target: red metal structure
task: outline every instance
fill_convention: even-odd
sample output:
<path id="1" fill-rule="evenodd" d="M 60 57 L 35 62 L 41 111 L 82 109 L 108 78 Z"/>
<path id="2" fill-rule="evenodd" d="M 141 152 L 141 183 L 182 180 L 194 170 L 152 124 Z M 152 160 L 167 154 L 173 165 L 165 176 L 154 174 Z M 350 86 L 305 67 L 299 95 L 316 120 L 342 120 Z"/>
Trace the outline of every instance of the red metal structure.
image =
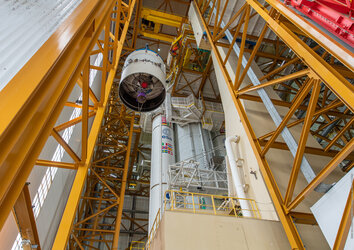
<path id="1" fill-rule="evenodd" d="M 305 0 L 288 0 L 284 3 L 289 4 L 302 13 L 335 35 L 340 39 L 351 46 L 354 47 L 354 1 L 352 0 L 315 0 L 311 1 Z"/>

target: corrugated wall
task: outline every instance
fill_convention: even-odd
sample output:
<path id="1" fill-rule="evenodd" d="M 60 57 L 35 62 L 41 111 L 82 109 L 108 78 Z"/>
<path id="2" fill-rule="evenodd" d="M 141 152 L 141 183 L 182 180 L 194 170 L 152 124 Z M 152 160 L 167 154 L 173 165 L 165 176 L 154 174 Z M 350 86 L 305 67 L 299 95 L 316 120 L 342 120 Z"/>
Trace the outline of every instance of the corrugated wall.
<path id="1" fill-rule="evenodd" d="M 0 0 L 0 88 L 1 91 L 6 85 L 45 42 L 53 33 L 58 27 L 73 11 L 79 4 L 82 0 Z"/>

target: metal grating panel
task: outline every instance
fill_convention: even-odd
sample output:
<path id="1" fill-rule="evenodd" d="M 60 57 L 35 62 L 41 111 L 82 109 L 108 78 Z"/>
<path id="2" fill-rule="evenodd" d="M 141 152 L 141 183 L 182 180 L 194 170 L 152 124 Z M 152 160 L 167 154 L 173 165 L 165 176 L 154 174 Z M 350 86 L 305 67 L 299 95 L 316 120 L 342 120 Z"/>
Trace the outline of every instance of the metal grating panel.
<path id="1" fill-rule="evenodd" d="M 57 28 L 73 11 L 79 4 L 81 0 L 20 0 L 0 0 L 0 85 L 1 91 L 6 85 L 45 42 L 53 33 Z"/>

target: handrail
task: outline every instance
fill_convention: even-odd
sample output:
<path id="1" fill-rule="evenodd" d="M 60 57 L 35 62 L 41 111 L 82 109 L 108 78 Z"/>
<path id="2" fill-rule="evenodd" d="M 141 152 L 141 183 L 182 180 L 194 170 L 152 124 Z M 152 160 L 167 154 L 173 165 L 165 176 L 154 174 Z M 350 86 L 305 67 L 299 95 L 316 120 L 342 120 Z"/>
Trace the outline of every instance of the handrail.
<path id="1" fill-rule="evenodd" d="M 129 250 L 140 249 L 145 249 L 145 242 L 141 241 L 132 241 L 130 245 Z"/>
<path id="2" fill-rule="evenodd" d="M 231 216 L 239 218 L 247 218 L 241 212 L 247 209 L 243 209 L 239 205 L 239 201 L 241 198 L 227 196 L 207 194 L 197 193 L 184 191 L 174 190 L 166 190 L 164 197 L 164 207 L 163 211 L 169 211 L 186 212 L 196 214 L 205 214 L 227 216 Z M 160 208 L 157 213 L 149 233 L 147 243 L 146 241 L 145 249 L 149 249 L 158 229 L 162 218 L 162 214 Z M 255 200 L 251 199 L 241 199 L 250 202 L 251 209 L 247 210 L 253 214 L 248 218 L 261 219 L 261 215 Z M 204 203 L 200 203 L 202 197 L 204 199 Z M 183 198 L 183 202 L 177 199 Z M 189 200 L 185 202 L 188 198 Z"/>
<path id="3" fill-rule="evenodd" d="M 151 228 L 148 237 L 148 239 L 145 246 L 146 249 L 149 249 L 152 241 L 156 234 L 157 230 L 159 227 L 161 219 L 161 213 L 160 208 L 157 213 Z"/>
<path id="4" fill-rule="evenodd" d="M 245 0 L 243 7 L 234 14 L 225 25 L 219 8 L 215 8 L 216 4 L 220 5 L 221 0 L 204 1 L 200 0 L 197 6 L 194 0 L 190 9 L 196 13 L 212 49 L 214 57 L 214 66 L 221 72 L 220 84 L 225 84 L 231 95 L 226 94 L 234 104 L 237 113 L 254 154 L 274 205 L 292 248 L 304 249 L 303 243 L 291 216 L 291 211 L 333 171 L 354 150 L 354 139 L 343 138 L 343 143 L 338 143 L 338 138 L 344 134 L 350 126 L 351 121 L 343 120 L 346 125 L 339 130 L 338 135 L 332 139 L 324 138 L 331 142 L 322 152 L 326 153 L 337 143 L 339 149 L 333 154 L 330 162 L 323 166 L 317 175 L 310 171 L 310 183 L 293 199 L 294 190 L 300 171 L 305 164 L 309 165 L 305 157 L 307 139 L 310 135 L 311 126 L 320 119 L 319 115 L 323 115 L 329 125 L 331 120 L 325 112 L 333 108 L 333 103 L 341 105 L 340 113 L 349 114 L 354 111 L 354 87 L 346 78 L 353 78 L 353 53 L 340 46 L 331 37 L 327 36 L 296 13 L 286 7 L 278 0 L 267 0 L 263 2 L 256 0 Z M 268 29 L 274 33 L 279 41 L 283 41 L 285 45 L 284 49 L 293 52 L 291 60 L 274 69 L 257 74 L 252 69 L 252 63 Z M 284 137 L 284 150 L 288 150 L 294 157 L 294 162 L 292 167 L 289 171 L 291 175 L 286 190 L 285 199 L 269 164 L 280 165 L 275 161 L 270 162 L 267 153 L 271 146 L 275 148 L 275 141 L 280 134 Z M 264 104 L 265 108 L 276 125 L 275 129 L 264 138 L 271 137 L 262 149 L 259 138 L 255 131 L 256 119 L 252 119 L 245 104 L 241 99 L 247 99 L 243 94 L 249 91 L 257 91 L 257 99 Z M 293 88 L 294 92 L 289 91 L 294 97 L 290 103 L 289 111 L 283 113 L 283 117 L 279 114 L 275 105 L 282 106 L 276 99 L 271 100 L 264 88 L 280 81 L 278 74 L 283 71 L 285 75 L 282 80 L 286 82 L 293 77 L 303 74 L 302 69 L 309 69 L 309 74 L 301 79 L 297 88 Z M 245 51 L 247 32 L 254 27 L 250 20 L 257 14 L 264 26 L 250 57 L 246 58 Z M 290 119 L 301 106 L 306 101 L 306 116 L 295 123 L 289 124 Z M 296 141 L 289 131 L 290 127 L 302 122 L 300 140 Z M 229 42 L 225 45 L 225 49 L 219 49 L 218 41 L 225 34 Z M 334 63 L 336 59 L 342 62 L 347 69 L 344 75 Z M 307 44 L 302 37 L 308 37 L 318 44 L 313 47 Z M 213 13 L 216 24 L 213 29 L 209 25 L 211 19 L 209 13 Z M 233 50 L 237 56 L 236 63 L 229 57 Z M 242 27 L 243 28 L 240 46 L 236 42 Z M 346 170 L 353 167 L 353 163 L 346 163 Z M 250 88 L 242 86 L 250 83 L 255 86 Z M 235 28 L 237 32 L 230 33 L 231 26 Z M 293 74 L 284 71 L 285 67 Z M 305 97 L 310 95 L 310 98 L 304 101 Z M 237 26 L 233 25 L 237 18 Z M 302 68 L 296 66 L 300 62 Z M 328 98 L 330 92 L 333 98 Z M 250 79 L 245 81 L 246 75 Z M 222 7 L 227 9 L 227 4 Z M 263 82 L 267 78 L 268 82 Z"/>
<path id="5" fill-rule="evenodd" d="M 261 215 L 255 200 L 246 198 L 242 198 L 218 195 L 198 193 L 184 191 L 172 190 L 167 190 L 165 193 L 164 207 L 164 211 L 176 211 L 187 212 L 195 214 L 209 214 L 225 216 L 230 216 L 247 218 L 252 218 L 261 219 Z M 240 207 L 240 200 L 250 203 L 250 208 L 245 209 Z M 245 214 L 250 214 L 249 216 L 245 216 Z"/>

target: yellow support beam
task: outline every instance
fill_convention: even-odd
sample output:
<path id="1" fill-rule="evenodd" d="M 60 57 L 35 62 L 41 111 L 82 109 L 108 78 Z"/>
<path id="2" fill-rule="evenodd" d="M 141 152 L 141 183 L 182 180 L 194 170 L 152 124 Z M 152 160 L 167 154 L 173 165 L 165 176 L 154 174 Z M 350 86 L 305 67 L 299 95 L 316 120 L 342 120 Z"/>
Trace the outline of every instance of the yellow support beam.
<path id="1" fill-rule="evenodd" d="M 214 6 L 208 11 L 218 13 L 221 0 L 212 0 L 205 5 L 200 0 L 198 7 L 195 6 L 196 0 L 192 3 L 203 26 L 212 49 L 214 64 L 217 64 L 223 77 L 256 158 L 265 183 L 292 249 L 301 249 L 305 248 L 297 228 L 294 224 L 295 218 L 300 222 L 314 224 L 313 216 L 305 214 L 300 214 L 294 210 L 330 173 L 336 169 L 341 162 L 352 154 L 354 146 L 354 140 L 349 131 L 350 139 L 342 135 L 350 129 L 352 120 L 345 120 L 337 135 L 330 140 L 327 148 L 314 150 L 305 146 L 314 123 L 318 123 L 322 126 L 329 126 L 333 121 L 328 118 L 329 112 L 335 112 L 339 119 L 347 119 L 346 115 L 354 110 L 354 86 L 344 77 L 353 78 L 352 67 L 353 54 L 334 43 L 331 38 L 324 35 L 318 36 L 319 32 L 309 24 L 302 21 L 300 17 L 275 0 L 267 0 L 263 4 L 255 0 L 245 0 L 244 10 L 236 12 L 230 21 L 215 38 L 216 30 L 220 29 L 218 22 L 218 14 L 214 17 L 216 26 L 213 33 L 207 19 L 204 14 L 208 6 Z M 250 68 L 250 63 L 255 55 L 260 42 L 254 47 L 248 63 L 244 68 L 242 63 L 249 19 L 257 14 L 265 24 L 262 34 L 268 28 L 272 30 L 277 37 L 277 41 L 283 41 L 285 46 L 277 47 L 276 52 L 277 56 L 281 55 L 281 51 L 289 49 L 295 53 L 294 58 L 281 66 L 277 66 L 277 59 L 271 62 L 269 70 L 262 69 L 264 76 L 253 75 L 258 78 L 259 83 L 249 84 L 244 81 L 245 75 Z M 290 109 L 275 130 L 262 139 L 272 136 L 266 143 L 258 138 L 253 127 L 256 121 L 247 114 L 247 104 L 242 103 L 240 99 L 246 99 L 254 101 L 261 101 L 261 97 L 256 95 L 248 95 L 244 93 L 266 88 L 278 84 L 286 88 L 285 93 L 296 94 L 290 102 L 271 100 L 277 106 L 287 105 Z M 279 185 L 274 176 L 270 164 L 277 166 L 275 161 L 268 161 L 269 154 L 265 154 L 271 147 L 288 150 L 287 144 L 277 142 L 276 138 L 285 127 L 290 128 L 303 122 L 302 128 L 286 193 L 282 191 L 284 184 Z M 329 156 L 333 159 L 319 171 L 309 184 L 293 198 L 300 168 L 303 161 L 304 154 L 310 152 Z M 218 39 L 222 37 L 224 32 L 242 13 L 242 15 L 235 27 L 236 31 L 225 51 L 226 57 L 221 52 L 225 48 L 219 49 Z M 239 32 L 243 26 L 243 32 L 236 65 L 228 60 L 237 38 L 241 36 Z M 341 249 L 342 240 L 347 237 L 348 219 L 348 213 L 344 213 L 342 228 L 338 233 L 338 248 Z M 298 36 L 292 27 L 296 27 L 309 37 L 318 42 L 317 46 L 311 48 Z M 282 77 L 281 72 L 292 64 L 296 67 L 300 64 L 304 65 L 303 69 Z M 294 122 L 288 123 L 290 119 L 297 110 L 306 110 L 305 117 Z M 294 81 L 296 88 L 282 83 L 282 78 Z M 332 145 L 338 146 L 340 151 L 331 151 L 331 155 L 327 155 L 326 149 L 330 149 Z M 344 66 L 333 66 L 334 57 L 343 62 Z M 308 103 L 303 104 L 303 99 L 310 94 L 310 99 Z M 321 56 L 317 50 L 321 47 L 326 50 Z M 320 115 L 325 117 L 326 122 L 317 121 Z M 332 93 L 336 96 L 335 101 L 327 97 Z M 337 107 L 345 106 L 345 112 L 340 112 Z M 289 27 L 288 20 L 295 25 Z M 240 90 L 241 83 L 247 85 Z M 328 63 L 328 53 L 332 57 Z M 341 139 L 344 145 L 338 144 Z M 275 87 L 276 92 L 282 90 Z M 251 7 L 252 15 L 248 12 Z M 260 34 L 260 40 L 264 37 Z M 234 74 L 236 80 L 232 80 Z"/>
<path id="2" fill-rule="evenodd" d="M 15 204 L 13 210 L 13 212 L 22 240 L 27 240 L 31 243 L 27 245 L 22 245 L 23 249 L 33 249 L 32 246 L 37 246 L 36 249 L 41 250 L 40 244 L 35 218 L 33 212 L 30 194 L 27 183 L 25 184 L 22 191 Z"/>
<path id="3" fill-rule="evenodd" d="M 171 43 L 175 40 L 175 37 L 173 36 L 160 33 L 155 33 L 153 32 L 140 30 L 139 33 L 144 36 L 146 37 L 155 39 L 165 41 Z"/>
<path id="4" fill-rule="evenodd" d="M 104 100 L 102 100 L 102 106 L 99 106 L 97 110 L 95 119 L 91 129 L 87 144 L 87 157 L 83 164 L 79 166 L 67 203 L 52 249 L 57 250 L 61 250 L 66 248 L 67 241 L 71 232 L 76 210 L 78 206 L 85 181 L 94 151 L 98 134 L 99 133 L 103 117 L 105 112 L 111 89 L 116 73 L 123 46 L 125 40 L 132 14 L 136 1 L 137 0 L 132 0 L 129 7 L 126 11 L 122 7 L 122 1 L 119 0 L 117 4 L 118 11 L 126 12 L 128 13 L 122 13 L 127 17 L 124 21 L 124 27 L 116 41 L 117 45 L 115 60 L 109 72 L 105 86 L 105 93 Z"/>
<path id="5" fill-rule="evenodd" d="M 301 55 L 302 60 L 308 67 L 312 69 L 315 74 L 336 94 L 338 98 L 346 104 L 351 111 L 354 111 L 354 86 L 346 80 L 342 75 L 335 70 L 310 48 L 286 26 L 274 19 L 266 9 L 258 2 L 254 0 L 246 0 L 249 5 L 262 17 L 267 24 L 297 55 Z M 277 9 L 277 7 L 281 9 L 278 2 L 272 0 L 267 0 L 273 8 Z M 328 50 L 335 55 L 337 51 Z"/>
<path id="6" fill-rule="evenodd" d="M 187 22 L 187 18 L 185 17 L 180 16 L 167 13 L 150 9 L 148 8 L 142 8 L 141 13 L 141 17 L 149 21 L 160 24 L 163 24 L 174 27 L 180 27 L 181 23 L 186 22 Z"/>
<path id="7" fill-rule="evenodd" d="M 88 59 L 103 26 L 113 8 L 115 1 L 88 0 L 81 3 L 70 16 L 60 26 L 46 42 L 6 86 L 0 93 L 0 113 L 4 114 L 0 122 L 0 146 L 1 150 L 0 159 L 0 227 L 1 229 L 22 190 L 22 188 L 31 172 L 35 162 L 47 140 L 80 75 L 83 65 Z"/>
<path id="8" fill-rule="evenodd" d="M 244 109 L 240 99 L 236 97 L 233 87 L 233 83 L 226 68 L 223 63 L 223 60 L 213 40 L 212 35 L 204 18 L 200 9 L 200 6 L 195 6 L 195 8 L 204 28 L 206 32 L 207 37 L 211 45 L 213 53 L 215 53 L 216 62 L 219 66 L 223 75 L 226 84 L 230 92 L 235 106 L 240 117 L 241 122 L 244 126 L 245 130 L 258 162 L 260 166 L 261 173 L 268 188 L 269 193 L 272 199 L 280 220 L 282 223 L 292 249 L 304 249 L 304 247 L 300 237 L 291 217 L 286 212 L 284 208 L 283 201 L 280 191 L 274 179 L 274 177 L 271 173 L 270 168 L 267 162 L 264 157 L 261 157 L 259 153 L 261 150 L 260 146 L 257 142 L 256 136 L 247 117 Z M 191 3 L 195 5 L 195 2 Z"/>
<path id="9" fill-rule="evenodd" d="M 50 161 L 46 160 L 42 160 L 38 159 L 35 163 L 35 165 L 40 166 L 53 167 L 69 169 L 77 169 L 77 164 L 73 163 L 63 162 Z"/>
<path id="10" fill-rule="evenodd" d="M 155 26 L 153 30 L 148 30 L 144 27 L 141 27 L 141 29 L 139 29 L 139 33 L 144 36 L 146 37 L 155 39 L 168 42 L 168 43 L 172 43 L 175 39 L 175 37 L 171 35 L 160 33 L 159 33 L 161 25 L 165 25 L 178 28 L 180 27 L 182 23 L 185 23 L 189 20 L 185 17 L 184 17 L 167 13 L 146 8 L 143 7 L 141 10 L 140 17 L 149 21 L 153 22 Z"/>

